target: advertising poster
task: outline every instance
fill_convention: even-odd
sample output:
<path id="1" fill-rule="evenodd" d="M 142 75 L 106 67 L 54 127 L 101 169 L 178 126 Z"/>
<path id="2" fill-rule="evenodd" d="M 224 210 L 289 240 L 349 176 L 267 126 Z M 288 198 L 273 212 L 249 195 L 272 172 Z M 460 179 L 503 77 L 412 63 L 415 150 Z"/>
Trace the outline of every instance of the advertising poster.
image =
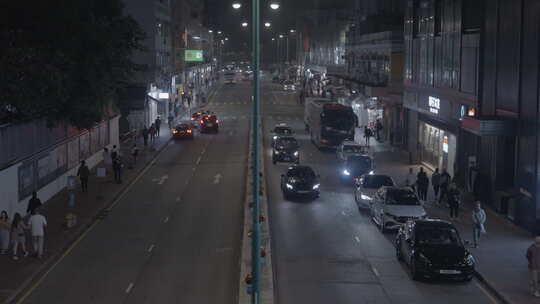
<path id="1" fill-rule="evenodd" d="M 55 149 L 54 153 L 56 157 L 56 169 L 58 170 L 58 174 L 60 174 L 64 173 L 67 169 L 67 146 L 66 144 L 62 144 Z"/>
<path id="2" fill-rule="evenodd" d="M 79 161 L 79 138 L 75 138 L 75 139 L 69 142 L 68 145 L 68 170 L 77 166 Z"/>
<path id="3" fill-rule="evenodd" d="M 19 168 L 18 174 L 19 188 L 19 198 L 24 198 L 31 194 L 34 189 L 34 185 L 35 161 L 30 161 L 32 162 L 27 162 L 22 164 Z"/>
<path id="4" fill-rule="evenodd" d="M 90 134 L 87 132 L 79 137 L 80 141 L 80 160 L 83 160 L 89 157 L 90 155 Z"/>

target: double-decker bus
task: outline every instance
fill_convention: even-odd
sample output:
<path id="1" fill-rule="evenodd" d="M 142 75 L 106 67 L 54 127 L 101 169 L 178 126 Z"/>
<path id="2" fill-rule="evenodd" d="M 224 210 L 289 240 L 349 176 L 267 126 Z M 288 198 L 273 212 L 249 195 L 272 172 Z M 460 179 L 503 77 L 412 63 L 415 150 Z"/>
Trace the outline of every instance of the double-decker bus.
<path id="1" fill-rule="evenodd" d="M 353 141 L 357 124 L 357 119 L 352 109 L 352 107 L 333 102 L 329 99 L 323 98 L 306 98 L 305 106 L 304 119 L 306 129 L 310 133 L 311 141 L 319 148 L 325 147 L 334 148 L 340 145 L 342 141 L 347 140 Z"/>

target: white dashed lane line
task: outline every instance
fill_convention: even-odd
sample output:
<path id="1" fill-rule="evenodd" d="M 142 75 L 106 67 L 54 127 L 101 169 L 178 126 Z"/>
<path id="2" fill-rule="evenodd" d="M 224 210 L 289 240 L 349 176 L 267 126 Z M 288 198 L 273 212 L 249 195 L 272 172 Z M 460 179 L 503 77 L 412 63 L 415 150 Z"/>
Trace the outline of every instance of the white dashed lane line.
<path id="1" fill-rule="evenodd" d="M 126 289 L 125 292 L 125 293 L 129 294 L 134 286 L 133 282 L 132 284 L 131 282 Z"/>
<path id="2" fill-rule="evenodd" d="M 147 251 L 150 252 L 152 252 L 153 248 L 154 250 L 155 245 L 153 244 L 151 245 L 150 245 Z"/>

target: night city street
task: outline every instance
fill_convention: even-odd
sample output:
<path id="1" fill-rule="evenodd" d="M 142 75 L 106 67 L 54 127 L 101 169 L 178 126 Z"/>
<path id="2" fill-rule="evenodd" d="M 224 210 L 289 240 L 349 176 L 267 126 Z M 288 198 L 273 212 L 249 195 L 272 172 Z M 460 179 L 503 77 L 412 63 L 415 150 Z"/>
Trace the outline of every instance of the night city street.
<path id="1" fill-rule="evenodd" d="M 536 303 L 540 297 L 540 48 L 540 1 L 526 0 L 61 0 L 52 2 L 2 4 L 0 12 L 0 216 L 0 304 L 114 303 L 371 304 Z"/>

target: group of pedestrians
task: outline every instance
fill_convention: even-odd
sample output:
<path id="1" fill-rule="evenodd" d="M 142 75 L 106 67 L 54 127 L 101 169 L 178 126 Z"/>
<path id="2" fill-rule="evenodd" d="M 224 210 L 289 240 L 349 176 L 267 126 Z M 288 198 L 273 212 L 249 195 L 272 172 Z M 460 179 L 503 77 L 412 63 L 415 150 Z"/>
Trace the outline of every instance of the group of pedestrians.
<path id="1" fill-rule="evenodd" d="M 29 250 L 27 250 L 27 235 L 30 235 L 33 252 L 35 257 L 42 258 L 44 251 L 44 237 L 47 224 L 46 218 L 40 212 L 42 204 L 34 190 L 27 206 L 27 215 L 23 218 L 20 213 L 15 213 L 12 221 L 9 217 L 8 212 L 4 210 L 0 212 L 0 255 L 6 255 L 11 252 L 13 260 L 19 260 L 19 247 L 22 251 L 22 256 L 26 258 L 29 254 Z"/>
<path id="2" fill-rule="evenodd" d="M 369 125 L 364 126 L 364 137 L 366 144 L 366 146 L 370 146 L 370 142 L 372 137 L 375 137 L 377 141 L 381 141 L 381 135 L 380 137 L 383 127 L 382 122 L 378 119 L 377 119 L 373 127 L 367 126 Z"/>
<path id="3" fill-rule="evenodd" d="M 155 119 L 154 124 L 153 122 L 148 129 L 145 125 L 141 132 L 141 134 L 143 138 L 144 147 L 146 148 L 150 142 L 151 146 L 152 145 L 154 144 L 157 137 L 160 136 L 161 123 L 162 123 L 161 119 L 159 116 Z M 169 118 L 169 128 L 172 124 L 172 120 L 173 119 Z"/>
<path id="4" fill-rule="evenodd" d="M 455 182 L 445 168 L 441 173 L 437 167 L 429 179 L 423 167 L 420 167 L 418 173 L 414 175 L 414 169 L 410 167 L 405 179 L 405 186 L 410 187 L 416 192 L 420 200 L 427 202 L 430 180 L 434 194 L 434 203 L 441 206 L 445 202 L 449 209 L 450 220 L 459 222 L 459 209 L 461 201 L 461 194 Z M 482 209 L 480 201 L 476 201 L 472 213 L 472 221 L 473 247 L 478 247 L 481 234 L 486 233 L 485 225 L 486 219 L 486 212 Z"/>

